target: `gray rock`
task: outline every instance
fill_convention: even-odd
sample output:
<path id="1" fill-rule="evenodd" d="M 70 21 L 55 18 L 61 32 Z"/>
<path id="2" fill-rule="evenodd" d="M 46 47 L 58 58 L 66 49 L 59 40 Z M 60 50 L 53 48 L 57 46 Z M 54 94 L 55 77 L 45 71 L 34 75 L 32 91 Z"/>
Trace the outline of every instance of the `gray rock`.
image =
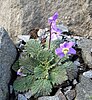
<path id="1" fill-rule="evenodd" d="M 74 99 L 76 95 L 76 94 L 75 90 L 71 90 L 66 93 L 67 100 L 74 100 Z"/>
<path id="2" fill-rule="evenodd" d="M 13 43 L 9 37 L 8 34 L 4 29 L 5 28 L 1 28 L 0 26 L 0 40 L 1 38 L 0 42 L 1 40 L 0 46 L 1 44 L 0 53 L 0 100 L 6 100 L 6 96 L 7 97 L 9 92 L 8 89 L 8 84 L 10 80 L 10 77 L 11 73 L 10 69 L 16 58 L 17 52 L 15 47 Z"/>
<path id="3" fill-rule="evenodd" d="M 84 71 L 83 76 L 84 76 L 88 78 L 92 78 L 92 70 L 90 70 L 85 72 Z"/>
<path id="4" fill-rule="evenodd" d="M 18 94 L 18 100 L 27 100 L 27 99 L 24 95 L 20 94 Z"/>
<path id="5" fill-rule="evenodd" d="M 86 77 L 82 76 L 79 84 L 77 84 L 76 89 L 76 95 L 77 93 L 76 98 L 75 100 L 92 100 L 92 80 Z"/>
<path id="6" fill-rule="evenodd" d="M 79 46 L 82 50 L 82 55 L 84 62 L 89 66 L 87 67 L 92 68 L 92 60 L 91 51 L 90 51 L 92 47 L 92 40 L 84 38 L 79 41 Z"/>
<path id="7" fill-rule="evenodd" d="M 73 85 L 76 85 L 78 83 L 76 79 L 73 80 Z"/>
<path id="8" fill-rule="evenodd" d="M 80 66 L 80 62 L 78 61 L 74 61 L 74 63 L 76 66 Z"/>
<path id="9" fill-rule="evenodd" d="M 21 40 L 26 41 L 24 42 L 28 42 L 30 38 L 30 35 L 18 35 L 18 39 Z"/>
<path id="10" fill-rule="evenodd" d="M 66 26 L 68 26 L 69 30 L 70 30 L 76 33 L 77 34 L 82 36 L 86 34 L 89 36 L 92 36 L 92 0 L 57 0 L 39 0 L 41 1 L 33 0 L 0 0 L 0 25 L 5 26 L 5 29 L 7 29 L 14 41 L 16 40 L 18 35 L 21 34 L 26 34 L 33 28 L 44 28 L 48 26 L 49 25 L 47 19 L 55 13 L 55 11 L 58 11 L 59 15 L 58 23 L 59 22 L 64 22 L 62 23 Z"/>
<path id="11" fill-rule="evenodd" d="M 69 86 L 65 88 L 64 89 L 65 92 L 64 92 L 66 95 L 66 92 L 71 90 L 72 88 L 72 86 Z"/>
<path id="12" fill-rule="evenodd" d="M 53 96 L 47 96 L 39 97 L 38 100 L 66 100 L 66 98 L 63 93 L 62 93 L 60 89 L 59 89 L 55 95 Z"/>
<path id="13" fill-rule="evenodd" d="M 24 94 L 26 98 L 30 99 L 29 98 L 32 96 L 32 93 L 30 89 L 29 91 Z"/>

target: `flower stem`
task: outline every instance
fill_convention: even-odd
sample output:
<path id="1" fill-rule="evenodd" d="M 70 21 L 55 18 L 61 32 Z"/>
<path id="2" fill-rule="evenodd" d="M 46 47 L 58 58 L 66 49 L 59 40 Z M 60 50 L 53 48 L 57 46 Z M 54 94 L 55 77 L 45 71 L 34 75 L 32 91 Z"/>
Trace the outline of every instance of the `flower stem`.
<path id="1" fill-rule="evenodd" d="M 51 39 L 51 30 L 52 22 L 50 25 L 50 34 L 49 41 L 49 45 L 48 49 L 50 49 Z"/>
<path id="2" fill-rule="evenodd" d="M 22 67 L 31 73 L 34 73 L 32 72 L 34 71 L 30 70 L 24 66 Z"/>
<path id="3" fill-rule="evenodd" d="M 61 58 L 57 61 L 58 62 L 50 66 L 52 68 L 56 66 L 57 64 L 58 66 L 59 61 L 60 63 Z"/>

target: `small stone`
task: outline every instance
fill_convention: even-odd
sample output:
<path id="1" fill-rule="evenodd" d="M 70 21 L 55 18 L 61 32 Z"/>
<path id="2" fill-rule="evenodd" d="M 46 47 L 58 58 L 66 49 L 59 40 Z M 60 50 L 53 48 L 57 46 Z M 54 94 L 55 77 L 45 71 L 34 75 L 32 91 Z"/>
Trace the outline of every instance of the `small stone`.
<path id="1" fill-rule="evenodd" d="M 90 51 L 91 51 L 92 54 L 92 47 Z"/>
<path id="2" fill-rule="evenodd" d="M 92 41 L 92 36 L 90 38 Z"/>
<path id="3" fill-rule="evenodd" d="M 74 63 L 76 66 L 80 66 L 80 62 L 78 61 L 74 61 Z"/>
<path id="4" fill-rule="evenodd" d="M 78 36 L 73 36 L 74 39 L 79 40 L 80 40 L 80 37 Z"/>
<path id="5" fill-rule="evenodd" d="M 92 70 L 90 70 L 85 72 L 84 71 L 83 76 L 90 78 L 92 78 Z"/>
<path id="6" fill-rule="evenodd" d="M 39 31 L 37 33 L 38 36 L 40 36 L 44 35 L 46 30 L 44 29 L 39 29 Z"/>
<path id="7" fill-rule="evenodd" d="M 76 85 L 78 83 L 76 79 L 73 80 L 73 85 Z"/>
<path id="8" fill-rule="evenodd" d="M 21 40 L 25 41 L 25 42 L 29 41 L 30 37 L 30 35 L 18 35 L 18 39 Z"/>
<path id="9" fill-rule="evenodd" d="M 69 86 L 65 88 L 64 89 L 65 92 L 64 92 L 66 95 L 66 92 L 71 90 L 72 88 L 72 86 Z"/>
<path id="10" fill-rule="evenodd" d="M 18 100 L 27 100 L 27 98 L 22 94 L 18 94 Z"/>
<path id="11" fill-rule="evenodd" d="M 45 28 L 46 33 L 48 31 L 50 30 L 47 28 Z"/>
<path id="12" fill-rule="evenodd" d="M 59 100 L 66 100 L 66 98 L 63 93 L 62 94 L 61 88 L 59 88 L 55 95 L 59 97 Z"/>
<path id="13" fill-rule="evenodd" d="M 29 91 L 24 94 L 27 99 L 29 99 L 32 95 L 32 93 L 30 89 Z"/>
<path id="14" fill-rule="evenodd" d="M 67 100 L 74 100 L 74 99 L 76 95 L 76 94 L 75 90 L 71 90 L 66 93 Z"/>

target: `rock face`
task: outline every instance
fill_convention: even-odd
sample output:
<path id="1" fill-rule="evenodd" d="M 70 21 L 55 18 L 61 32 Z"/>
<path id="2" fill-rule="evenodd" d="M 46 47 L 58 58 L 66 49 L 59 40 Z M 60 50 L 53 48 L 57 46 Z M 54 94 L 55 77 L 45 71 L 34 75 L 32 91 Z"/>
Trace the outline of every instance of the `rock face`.
<path id="1" fill-rule="evenodd" d="M 38 100 L 66 100 L 66 98 L 63 93 L 62 93 L 60 89 L 59 89 L 54 96 L 47 96 L 39 97 Z"/>
<path id="2" fill-rule="evenodd" d="M 10 39 L 7 32 L 3 29 L 5 28 L 0 28 L 0 100 L 6 100 L 6 97 L 8 97 L 8 92 L 9 94 L 8 88 L 8 84 L 10 80 L 11 71 L 10 70 L 11 67 L 16 58 L 17 52 L 15 47 L 13 43 Z"/>
<path id="3" fill-rule="evenodd" d="M 49 26 L 48 21 L 47 21 L 49 17 L 53 15 L 56 11 L 59 13 L 59 18 L 58 22 L 63 22 L 65 26 L 66 25 L 67 25 L 69 29 L 79 35 L 92 36 L 92 0 L 43 0 L 24 0 L 1 0 L 0 3 L 0 25 L 2 25 L 10 34 L 11 38 L 13 38 L 15 42 L 18 34 L 27 34 L 31 29 L 36 28 L 44 28 Z"/>
<path id="4" fill-rule="evenodd" d="M 77 92 L 76 99 L 74 100 L 92 100 L 92 80 L 86 77 L 82 76 L 81 79 L 80 83 L 78 85 L 77 83 L 76 90 L 76 94 Z"/>
<path id="5" fill-rule="evenodd" d="M 90 39 L 89 39 L 84 38 L 79 41 L 79 46 L 82 50 L 82 55 L 84 62 L 89 66 L 87 67 L 92 68 L 92 57 L 91 53 L 92 45 L 92 40 Z"/>

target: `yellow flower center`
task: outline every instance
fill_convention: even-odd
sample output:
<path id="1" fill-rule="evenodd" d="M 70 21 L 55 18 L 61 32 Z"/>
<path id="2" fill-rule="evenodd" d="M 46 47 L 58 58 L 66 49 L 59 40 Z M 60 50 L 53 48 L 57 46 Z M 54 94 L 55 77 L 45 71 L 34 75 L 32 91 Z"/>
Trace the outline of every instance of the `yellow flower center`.
<path id="1" fill-rule="evenodd" d="M 63 48 L 62 51 L 65 55 L 68 53 L 69 49 L 67 48 Z"/>
<path id="2" fill-rule="evenodd" d="M 59 20 L 56 20 L 56 24 L 60 23 L 59 22 Z"/>

